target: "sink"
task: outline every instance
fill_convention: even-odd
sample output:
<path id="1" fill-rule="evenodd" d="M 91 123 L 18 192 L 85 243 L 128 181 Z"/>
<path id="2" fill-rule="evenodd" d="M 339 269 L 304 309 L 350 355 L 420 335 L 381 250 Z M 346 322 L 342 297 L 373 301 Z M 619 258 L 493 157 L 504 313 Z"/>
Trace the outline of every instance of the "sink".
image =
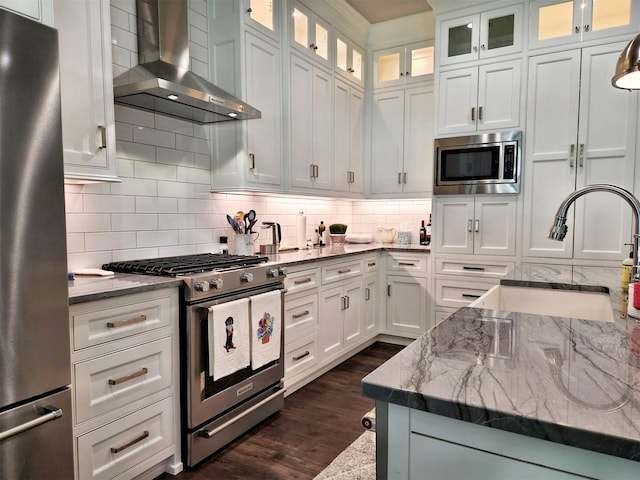
<path id="1" fill-rule="evenodd" d="M 522 286 L 496 285 L 479 298 L 471 303 L 470 307 L 498 310 L 541 315 L 575 318 L 598 321 L 613 322 L 614 318 L 610 294 L 598 291 L 585 291 L 565 289 L 541 288 Z"/>

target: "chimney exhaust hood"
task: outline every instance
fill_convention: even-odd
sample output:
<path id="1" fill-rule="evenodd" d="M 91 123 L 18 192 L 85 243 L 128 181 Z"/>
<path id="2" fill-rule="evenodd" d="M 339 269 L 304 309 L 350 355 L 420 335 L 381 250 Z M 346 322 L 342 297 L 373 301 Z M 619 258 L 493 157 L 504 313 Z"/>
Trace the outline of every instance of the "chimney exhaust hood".
<path id="1" fill-rule="evenodd" d="M 171 116 L 202 124 L 234 120 L 241 120 L 261 118 L 261 112 L 201 77 L 189 71 L 188 14 L 188 0 L 137 0 L 137 17 L 139 65 L 120 75 L 114 79 L 114 99 L 115 103 Z"/>

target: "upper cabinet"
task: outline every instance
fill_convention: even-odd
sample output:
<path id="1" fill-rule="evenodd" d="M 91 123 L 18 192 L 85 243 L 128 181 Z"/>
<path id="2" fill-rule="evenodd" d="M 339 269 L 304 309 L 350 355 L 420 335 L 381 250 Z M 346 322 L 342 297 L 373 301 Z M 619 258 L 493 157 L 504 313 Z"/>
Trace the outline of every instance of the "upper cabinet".
<path id="1" fill-rule="evenodd" d="M 117 181 L 116 171 L 115 127 L 111 62 L 110 5 L 108 0 L 88 0 L 80 2 L 73 0 L 53 0 L 55 24 L 59 34 L 61 91 L 65 179 L 72 181 Z"/>
<path id="2" fill-rule="evenodd" d="M 318 61 L 329 66 L 331 61 L 330 56 L 331 49 L 330 40 L 330 24 L 298 2 L 290 2 L 290 11 L 289 20 L 290 22 L 289 35 L 291 46 Z"/>
<path id="3" fill-rule="evenodd" d="M 637 33 L 638 24 L 640 20 L 640 2 L 633 0 L 532 0 L 531 5 L 530 47 L 543 47 L 578 42 L 626 33 Z"/>
<path id="4" fill-rule="evenodd" d="M 53 26 L 53 0 L 0 0 L 0 7 L 14 12 L 44 24 Z"/>
<path id="5" fill-rule="evenodd" d="M 356 193 L 363 193 L 364 188 L 363 173 L 364 143 L 364 123 L 363 119 L 364 105 L 364 95 L 362 90 L 339 79 L 335 79 L 334 86 L 334 127 L 333 150 L 333 185 L 334 191 Z"/>
<path id="6" fill-rule="evenodd" d="M 252 27 L 275 40 L 280 41 L 280 18 L 277 14 L 279 9 L 278 5 L 274 5 L 274 0 L 242 0 L 245 2 L 246 24 Z"/>
<path id="7" fill-rule="evenodd" d="M 434 49 L 433 42 L 421 42 L 413 44 L 376 51 L 373 54 L 373 87 L 377 88 L 403 85 L 425 80 L 434 73 Z"/>
<path id="8" fill-rule="evenodd" d="M 488 58 L 520 52 L 522 48 L 523 28 L 523 4 L 517 4 L 481 13 L 452 18 L 444 19 L 438 22 L 439 30 L 439 60 L 441 66 Z"/>
<path id="9" fill-rule="evenodd" d="M 335 43 L 335 71 L 339 74 L 357 84 L 362 86 L 364 82 L 364 51 L 347 37 L 339 32 L 336 32 Z"/>

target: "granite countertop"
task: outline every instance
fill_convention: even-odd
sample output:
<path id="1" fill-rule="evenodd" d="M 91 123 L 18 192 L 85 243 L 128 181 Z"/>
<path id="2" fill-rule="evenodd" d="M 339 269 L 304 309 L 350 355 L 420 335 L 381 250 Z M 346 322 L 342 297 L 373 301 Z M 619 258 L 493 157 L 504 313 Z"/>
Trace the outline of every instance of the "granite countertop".
<path id="1" fill-rule="evenodd" d="M 640 322 L 620 314 L 620 304 L 614 301 L 615 322 L 604 322 L 463 307 L 440 323 L 365 378 L 362 385 L 364 395 L 371 398 L 537 438 L 634 460 L 640 462 Z M 562 288 L 560 284 L 535 282 L 539 287 Z"/>
<path id="2" fill-rule="evenodd" d="M 178 278 L 117 273 L 113 276 L 108 277 L 88 276 L 76 276 L 74 280 L 68 281 L 69 299 L 69 304 L 74 304 L 161 288 L 182 286 L 182 281 Z M 267 265 L 282 265 L 293 266 L 317 261 L 347 257 L 358 254 L 383 250 L 387 251 L 430 252 L 430 246 L 371 243 L 369 244 L 356 244 L 332 245 L 320 248 L 293 250 L 289 250 L 270 256 Z"/>

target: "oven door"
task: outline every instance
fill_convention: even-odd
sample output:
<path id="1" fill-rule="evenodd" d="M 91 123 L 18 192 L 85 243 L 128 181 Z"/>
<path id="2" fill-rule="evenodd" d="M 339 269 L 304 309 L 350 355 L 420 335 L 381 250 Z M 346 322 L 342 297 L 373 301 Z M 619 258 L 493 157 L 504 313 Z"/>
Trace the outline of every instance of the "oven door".
<path id="1" fill-rule="evenodd" d="M 270 286 L 210 300 L 187 306 L 187 343 L 186 347 L 187 361 L 187 428 L 192 431 L 235 408 L 239 407 L 275 385 L 279 385 L 284 375 L 284 347 L 283 326 L 277 331 L 273 331 L 273 335 L 278 335 L 279 343 L 279 357 L 255 369 L 250 364 L 243 366 L 246 362 L 241 362 L 234 366 L 216 370 L 210 357 L 228 349 L 235 357 L 241 348 L 250 348 L 251 326 L 247 329 L 234 325 L 231 339 L 223 334 L 211 339 L 210 323 L 210 309 L 217 307 L 229 312 L 237 312 L 224 318 L 220 317 L 215 319 L 222 321 L 239 314 L 238 321 L 247 323 L 245 318 L 239 318 L 246 314 L 248 320 L 251 297 L 277 290 L 279 294 L 278 312 L 281 323 L 284 316 L 284 289 L 282 285 L 276 289 Z"/>

